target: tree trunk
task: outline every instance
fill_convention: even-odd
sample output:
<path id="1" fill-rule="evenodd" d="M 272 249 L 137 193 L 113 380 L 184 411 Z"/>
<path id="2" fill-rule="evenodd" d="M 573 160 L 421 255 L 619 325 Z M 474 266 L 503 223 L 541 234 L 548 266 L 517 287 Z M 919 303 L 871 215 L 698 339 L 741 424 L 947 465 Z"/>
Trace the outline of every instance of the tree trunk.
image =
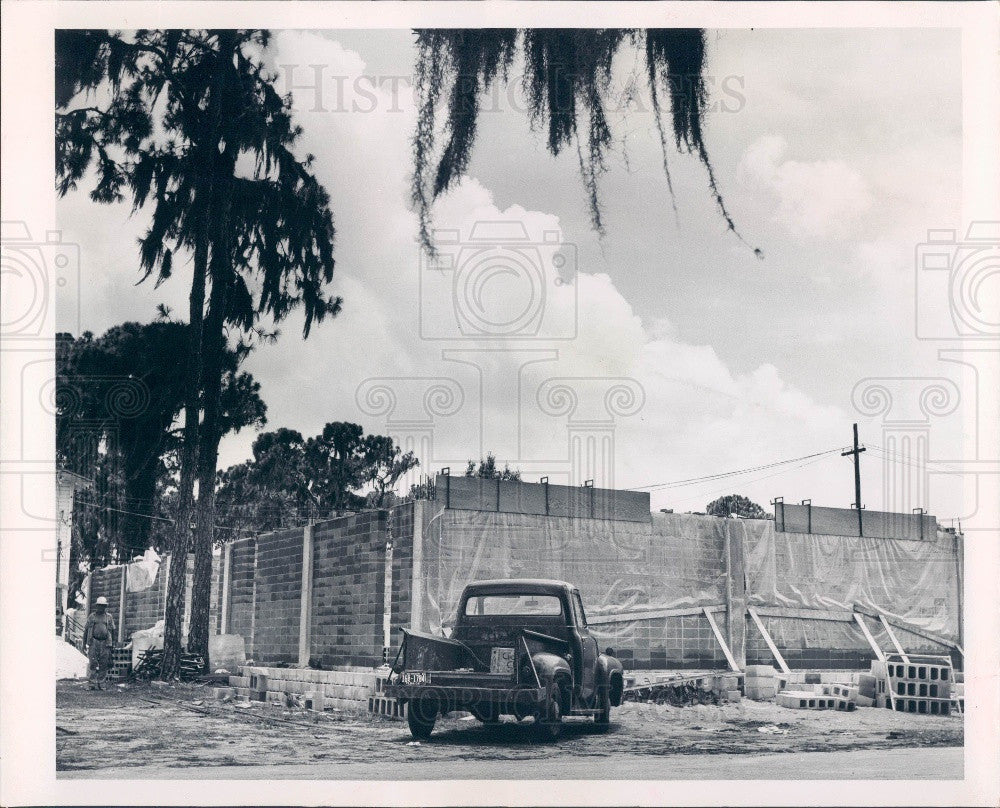
<path id="1" fill-rule="evenodd" d="M 219 33 L 219 49 L 205 112 L 211 122 L 209 136 L 199 145 L 201 165 L 205 168 L 198 189 L 201 206 L 195 252 L 195 277 L 192 282 L 190 313 L 190 353 L 186 379 L 185 423 L 178 502 L 172 550 L 165 623 L 162 677 L 166 679 L 176 676 L 179 669 L 187 554 L 191 545 L 190 524 L 194 509 L 194 485 L 198 461 L 200 391 L 203 381 L 203 328 L 206 273 L 209 260 L 216 261 L 220 246 L 213 239 L 220 231 L 219 212 L 215 207 L 218 180 L 226 178 L 219 175 L 220 147 L 225 126 L 232 123 L 232 116 L 227 120 L 224 100 L 227 72 L 232 70 L 232 55 L 236 39 L 235 31 L 227 30 Z M 198 589 L 192 580 L 192 595 Z M 228 250 L 221 253 L 229 261 Z M 196 289 L 199 293 L 196 306 Z"/>
<path id="2" fill-rule="evenodd" d="M 198 476 L 198 497 L 194 541 L 195 558 L 192 585 L 191 620 L 189 631 L 189 651 L 201 655 L 207 669 L 208 663 L 208 649 L 212 563 L 214 539 L 216 469 L 221 432 L 220 425 L 220 402 L 223 356 L 226 346 L 223 330 L 227 284 L 213 281 L 208 314 L 205 325 L 203 357 L 204 413 L 199 441 Z"/>
<path id="3" fill-rule="evenodd" d="M 223 357 L 226 346 L 224 330 L 232 271 L 232 249 L 230 239 L 230 221 L 237 154 L 236 147 L 224 134 L 224 128 L 238 118 L 239 110 L 234 108 L 235 88 L 238 82 L 232 56 L 237 42 L 233 31 L 220 33 L 218 81 L 214 94 L 220 111 L 217 147 L 213 155 L 213 174 L 212 216 L 210 229 L 211 251 L 210 267 L 211 291 L 208 315 L 202 339 L 203 361 L 202 377 L 204 418 L 201 426 L 198 465 L 198 503 L 194 541 L 195 559 L 192 583 L 191 622 L 189 632 L 189 649 L 203 658 L 206 668 L 209 662 L 208 649 L 216 473 L 220 427 L 220 403 Z"/>
<path id="4" fill-rule="evenodd" d="M 192 285 L 189 301 L 189 344 L 185 380 L 185 419 L 181 452 L 181 467 L 174 527 L 170 544 L 170 562 L 164 624 L 164 652 L 161 673 L 163 680 L 174 678 L 179 674 L 187 559 L 191 543 L 190 524 L 194 501 L 194 489 L 199 431 L 202 339 L 207 262 L 207 238 L 201 237 L 196 244 Z"/>

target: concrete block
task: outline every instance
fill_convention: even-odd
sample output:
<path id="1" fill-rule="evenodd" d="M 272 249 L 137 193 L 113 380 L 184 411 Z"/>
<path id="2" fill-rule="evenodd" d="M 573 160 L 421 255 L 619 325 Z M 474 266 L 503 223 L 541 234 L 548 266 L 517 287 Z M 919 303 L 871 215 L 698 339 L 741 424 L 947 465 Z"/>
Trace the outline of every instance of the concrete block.
<path id="1" fill-rule="evenodd" d="M 834 701 L 834 706 L 836 710 L 850 712 L 855 710 L 857 705 L 851 700 L 843 698 L 836 698 Z"/>
<path id="2" fill-rule="evenodd" d="M 304 706 L 306 710 L 321 711 L 325 710 L 325 698 L 322 692 L 312 690 L 303 693 Z"/>
<path id="3" fill-rule="evenodd" d="M 776 700 L 780 706 L 792 709 L 815 709 L 816 701 L 816 694 L 811 691 L 784 691 L 777 694 Z"/>
<path id="4" fill-rule="evenodd" d="M 833 684 L 831 685 L 824 685 L 824 690 L 830 695 L 837 698 L 851 701 L 855 701 L 858 695 L 858 689 L 856 686 L 841 684 Z"/>
<path id="5" fill-rule="evenodd" d="M 861 673 L 858 679 L 858 690 L 859 694 L 868 698 L 873 699 L 876 693 L 877 683 L 877 678 L 870 674 L 865 674 Z"/>
<path id="6" fill-rule="evenodd" d="M 871 707 L 875 705 L 875 702 L 873 698 L 861 695 L 859 695 L 855 701 L 858 707 Z"/>
<path id="7" fill-rule="evenodd" d="M 737 702 L 741 700 L 742 695 L 741 690 L 735 689 L 733 690 L 726 691 L 725 695 L 726 701 L 731 702 Z"/>
<path id="8" fill-rule="evenodd" d="M 746 697 L 753 700 L 771 700 L 775 698 L 778 691 L 775 685 L 767 686 L 745 685 L 744 692 Z"/>
<path id="9" fill-rule="evenodd" d="M 747 665 L 744 672 L 747 677 L 756 677 L 767 676 L 771 677 L 775 676 L 777 672 L 776 669 L 769 665 Z"/>

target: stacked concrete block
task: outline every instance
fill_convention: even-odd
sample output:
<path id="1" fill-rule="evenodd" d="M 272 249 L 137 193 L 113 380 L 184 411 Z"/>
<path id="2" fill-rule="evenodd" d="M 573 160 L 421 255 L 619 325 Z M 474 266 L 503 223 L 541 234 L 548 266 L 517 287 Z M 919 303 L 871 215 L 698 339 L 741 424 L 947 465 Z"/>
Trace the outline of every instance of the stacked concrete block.
<path id="1" fill-rule="evenodd" d="M 885 666 L 890 694 L 890 704 L 896 711 L 935 715 L 949 715 L 951 711 L 953 677 L 951 663 L 942 658 L 912 656 L 905 660 L 895 655 L 888 658 Z"/>
<path id="2" fill-rule="evenodd" d="M 711 691 L 717 695 L 722 701 L 733 702 L 741 700 L 742 695 L 739 689 L 739 679 L 738 675 L 721 674 L 713 676 L 710 683 Z M 702 689 L 704 689 L 704 683 L 702 683 Z"/>
<path id="3" fill-rule="evenodd" d="M 812 691 L 784 691 L 777 694 L 776 699 L 779 706 L 794 709 L 823 710 L 837 708 L 837 699 L 829 696 L 819 695 Z"/>
<path id="4" fill-rule="evenodd" d="M 744 685 L 744 692 L 747 698 L 758 700 L 773 700 L 778 692 L 777 673 L 773 667 L 766 665 L 748 665 L 745 672 Z"/>
<path id="5" fill-rule="evenodd" d="M 396 699 L 385 696 L 389 672 L 388 667 L 380 670 L 376 673 L 372 694 L 368 700 L 368 712 L 375 715 L 400 720 L 406 718 L 406 705 L 400 705 Z"/>
<path id="6" fill-rule="evenodd" d="M 858 687 L 853 685 L 839 684 L 832 684 L 826 686 L 830 695 L 840 699 L 856 703 L 859 693 Z"/>
<path id="7" fill-rule="evenodd" d="M 318 710 L 323 709 L 350 712 L 366 712 L 369 698 L 374 690 L 375 676 L 374 671 L 326 671 L 298 668 L 273 668 L 244 666 L 239 675 L 230 677 L 230 683 L 239 697 Z"/>
<path id="8" fill-rule="evenodd" d="M 877 678 L 870 674 L 861 673 L 858 678 L 858 693 L 859 697 L 865 697 L 873 700 L 877 692 Z"/>

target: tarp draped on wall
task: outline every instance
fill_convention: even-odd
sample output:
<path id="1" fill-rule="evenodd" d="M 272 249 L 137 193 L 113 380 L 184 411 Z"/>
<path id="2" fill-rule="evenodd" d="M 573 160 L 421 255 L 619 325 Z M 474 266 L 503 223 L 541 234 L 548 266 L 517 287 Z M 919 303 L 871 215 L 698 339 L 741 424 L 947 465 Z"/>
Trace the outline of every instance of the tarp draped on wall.
<path id="1" fill-rule="evenodd" d="M 773 522 L 743 522 L 748 526 L 745 549 L 748 601 L 750 605 L 768 605 L 801 608 L 851 610 L 856 603 L 882 611 L 928 631 L 955 638 L 958 634 L 958 603 L 955 535 L 941 531 L 924 541 L 803 534 L 775 532 Z"/>
<path id="2" fill-rule="evenodd" d="M 463 587 L 472 580 L 491 578 L 552 578 L 566 580 L 579 586 L 590 618 L 621 614 L 622 623 L 601 623 L 600 634 L 628 639 L 636 625 L 635 614 L 652 610 L 722 604 L 725 596 L 725 533 L 743 526 L 730 520 L 700 518 L 693 516 L 656 514 L 647 522 L 606 521 L 465 510 L 445 510 L 433 519 L 425 532 L 423 565 L 424 627 L 435 632 L 454 612 Z"/>
<path id="3" fill-rule="evenodd" d="M 850 611 L 856 603 L 881 610 L 928 631 L 957 638 L 959 614 L 956 581 L 956 538 L 942 531 L 924 541 L 780 533 L 770 521 L 721 519 L 694 515 L 653 514 L 649 523 L 580 519 L 452 509 L 439 512 L 424 531 L 422 628 L 436 632 L 455 611 L 463 587 L 472 580 L 491 578 L 558 578 L 579 585 L 590 618 L 621 615 L 619 622 L 596 621 L 595 634 L 625 646 L 671 647 L 672 618 L 638 619 L 643 612 L 725 604 L 727 543 L 744 562 L 746 602 L 751 605 Z M 778 646 L 790 648 L 868 647 L 855 624 L 828 621 L 775 619 Z M 744 581 L 733 581 L 733 587 L 740 595 Z"/>

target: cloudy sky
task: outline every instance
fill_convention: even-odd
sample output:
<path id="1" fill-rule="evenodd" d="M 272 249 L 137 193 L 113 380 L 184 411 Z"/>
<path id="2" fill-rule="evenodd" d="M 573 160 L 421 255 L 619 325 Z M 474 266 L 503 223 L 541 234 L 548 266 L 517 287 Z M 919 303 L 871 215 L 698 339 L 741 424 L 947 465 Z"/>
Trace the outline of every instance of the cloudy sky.
<path id="1" fill-rule="evenodd" d="M 501 89 L 482 117 L 468 176 L 435 208 L 435 226 L 457 233 L 435 266 L 420 257 L 408 194 L 414 114 L 410 82 L 414 53 L 410 31 L 281 32 L 269 55 L 294 97 L 304 151 L 316 155 L 315 172 L 331 193 L 337 228 L 335 293 L 344 296 L 344 312 L 302 341 L 295 317 L 283 324 L 281 340 L 253 354 L 246 367 L 260 380 L 272 429 L 283 425 L 314 435 L 330 420 L 352 420 L 401 438 L 423 434 L 422 469 L 428 472 L 492 451 L 533 480 L 546 474 L 555 482 L 592 477 L 622 487 L 649 486 L 767 464 L 845 446 L 856 419 L 869 446 L 884 440 L 880 419 L 863 417 L 852 404 L 853 387 L 865 377 L 941 375 L 935 351 L 915 338 L 915 249 L 930 228 L 958 228 L 961 181 L 961 67 L 959 31 L 873 30 L 709 31 L 707 140 L 722 193 L 745 242 L 727 234 L 696 158 L 670 154 L 677 210 L 673 211 L 640 63 L 628 52 L 617 61 L 616 85 L 634 100 L 613 115 L 617 148 L 600 183 L 606 231 L 602 239 L 591 230 L 575 152 L 551 158 L 540 134 L 530 130 L 516 86 Z M 184 271 L 160 288 L 138 284 L 135 241 L 146 220 L 122 208 L 97 207 L 81 192 L 59 201 L 60 227 L 82 247 L 82 327 L 98 333 L 121 320 L 151 320 L 160 301 L 186 312 Z M 719 494 L 741 492 L 764 504 L 775 496 L 845 507 L 854 499 L 849 462 L 836 453 L 727 479 L 653 489 L 653 506 L 698 511 Z M 883 507 L 883 455 L 873 450 L 864 457 L 864 501 L 869 508 Z M 222 466 L 245 459 L 254 435 L 229 436 L 222 447 Z M 928 504 L 942 519 L 963 514 L 957 495 L 942 488 Z"/>

